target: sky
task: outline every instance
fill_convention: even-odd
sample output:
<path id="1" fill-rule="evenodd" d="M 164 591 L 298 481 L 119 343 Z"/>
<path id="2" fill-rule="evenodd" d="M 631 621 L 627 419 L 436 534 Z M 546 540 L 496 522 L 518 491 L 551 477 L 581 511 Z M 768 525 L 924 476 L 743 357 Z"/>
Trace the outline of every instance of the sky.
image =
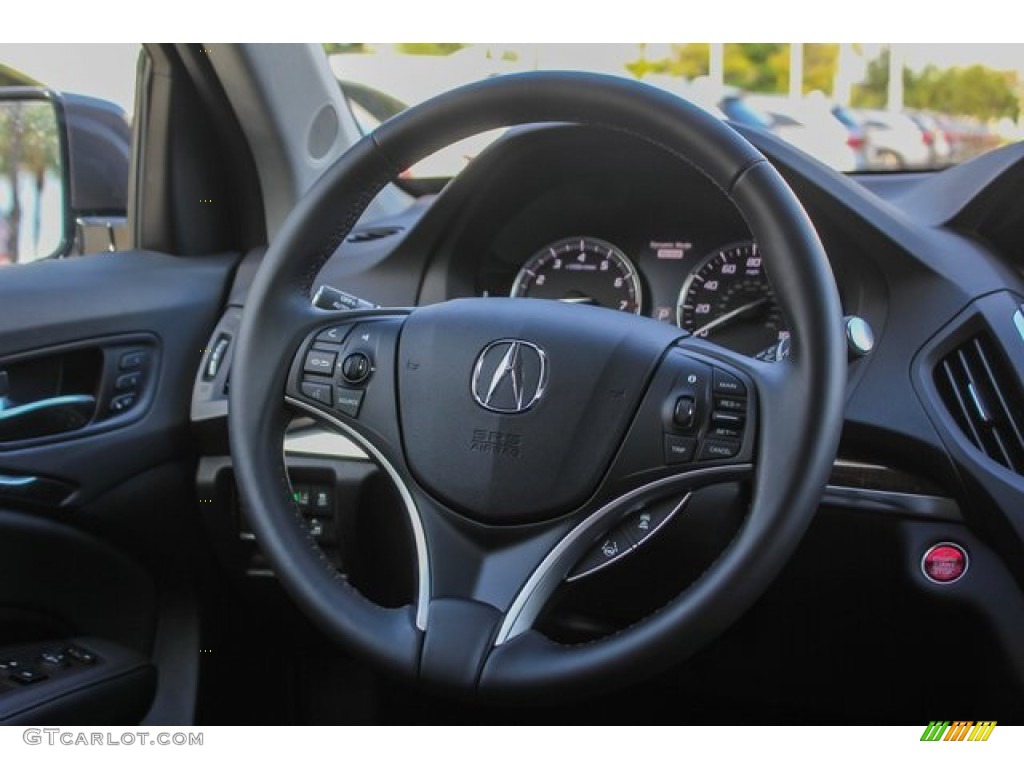
<path id="1" fill-rule="evenodd" d="M 92 44 L 68 43 L 53 45 L 0 43 L 0 62 L 29 75 L 55 89 L 89 94 L 114 101 L 131 114 L 133 106 L 135 67 L 140 46 L 133 43 Z M 1000 69 L 1012 69 L 1024 76 L 1024 44 L 956 44 L 911 43 L 899 45 L 910 68 L 919 69 L 929 63 L 945 66 L 962 66 L 979 63 Z M 629 43 L 578 44 L 567 46 L 538 46 L 538 59 L 542 66 L 556 68 L 611 69 L 610 60 L 617 62 L 635 57 L 636 45 Z M 650 44 L 650 56 L 656 57 L 659 49 L 666 50 L 669 44 Z M 876 44 L 867 51 L 878 50 Z"/>
<path id="2" fill-rule="evenodd" d="M 1021 43 L 1021 35 L 1013 5 L 1001 0 L 973 0 L 969 3 L 902 3 L 891 0 L 859 0 L 852 4 L 816 5 L 803 0 L 734 0 L 694 4 L 679 0 L 639 0 L 602 4 L 589 0 L 521 0 L 508 4 L 474 4 L 461 0 L 388 0 L 374 3 L 295 0 L 276 5 L 220 3 L 209 0 L 181 0 L 158 6 L 127 0 L 48 0 L 34 3 L 5 3 L 0 36 L 26 42 L 132 41 L 142 39 L 222 41 L 309 41 L 314 38 L 361 40 L 452 41 L 486 42 L 496 39 L 537 42 L 600 42 L 642 40 L 664 42 L 671 40 L 724 41 L 786 40 L 851 42 L 885 38 L 907 42 L 965 41 Z"/>
<path id="3" fill-rule="evenodd" d="M 242 5 L 204 0 L 180 0 L 160 6 L 140 4 L 135 0 L 79 0 L 48 0 L 44 3 L 6 3 L 0 33 L 27 42 L 129 41 L 147 38 L 217 41 L 305 41 L 326 36 L 354 40 L 455 40 L 482 42 L 498 39 L 557 42 L 666 41 L 679 39 L 721 41 L 785 40 L 850 42 L 886 38 L 905 42 L 966 41 L 1021 42 L 1020 27 L 1006 0 L 978 0 L 957 4 L 898 3 L 891 0 L 860 0 L 848 5 L 816 6 L 804 0 L 730 0 L 726 2 L 690 3 L 679 0 L 631 0 L 603 5 L 590 0 L 521 0 L 508 4 L 472 4 L 462 0 L 389 0 L 377 3 L 294 0 L 274 6 Z"/>

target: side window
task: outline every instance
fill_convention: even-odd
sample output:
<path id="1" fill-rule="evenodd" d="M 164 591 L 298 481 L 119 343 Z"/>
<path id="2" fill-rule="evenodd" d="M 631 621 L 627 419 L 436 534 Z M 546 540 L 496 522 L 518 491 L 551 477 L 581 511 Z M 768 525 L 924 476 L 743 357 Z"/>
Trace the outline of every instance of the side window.
<path id="1" fill-rule="evenodd" d="M 127 208 L 136 71 L 142 50 L 140 45 L 46 45 L 0 44 L 0 267 L 56 256 L 73 256 L 131 248 Z M 57 111 L 47 99 L 46 91 L 56 92 L 63 112 L 63 125 L 55 118 Z M 60 136 L 66 137 L 67 154 L 61 152 Z"/>

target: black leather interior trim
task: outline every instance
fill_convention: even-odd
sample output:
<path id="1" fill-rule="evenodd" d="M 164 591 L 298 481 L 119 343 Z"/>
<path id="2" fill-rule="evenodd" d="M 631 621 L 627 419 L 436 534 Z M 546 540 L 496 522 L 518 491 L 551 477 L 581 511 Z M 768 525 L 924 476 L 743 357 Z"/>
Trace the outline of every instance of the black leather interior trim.
<path id="1" fill-rule="evenodd" d="M 0 695 L 0 725 L 50 725 L 83 726 L 120 725 L 138 722 L 149 706 L 156 684 L 156 669 L 140 654 L 117 644 L 97 638 L 85 637 L 56 643 L 55 646 L 74 644 L 95 652 L 100 660 L 92 667 L 76 670 L 72 673 Z M 9 649 L 1 649 L 1 656 Z"/>

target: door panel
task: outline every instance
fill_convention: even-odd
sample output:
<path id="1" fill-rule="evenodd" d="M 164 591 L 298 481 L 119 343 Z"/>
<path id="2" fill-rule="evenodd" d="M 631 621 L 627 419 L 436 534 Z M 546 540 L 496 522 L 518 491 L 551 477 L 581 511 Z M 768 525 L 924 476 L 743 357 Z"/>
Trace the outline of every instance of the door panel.
<path id="1" fill-rule="evenodd" d="M 230 254 L 186 258 L 136 251 L 20 265 L 0 272 L 0 504 L 0 722 L 73 722 L 99 725 L 127 715 L 139 720 L 148 709 L 158 721 L 189 721 L 194 701 L 198 648 L 183 647 L 177 638 L 195 638 L 197 564 L 202 548 L 193 478 L 196 457 L 189 429 L 189 406 L 195 373 L 224 302 L 238 258 Z M 96 659 L 85 662 L 64 652 L 84 647 Z"/>
<path id="2" fill-rule="evenodd" d="M 65 503 L 72 506 L 84 504 L 126 478 L 187 452 L 189 403 L 193 378 L 225 295 L 235 256 L 175 257 L 145 252 L 127 252 L 32 264 L 5 270 L 0 276 L 0 372 L 24 359 L 45 359 L 47 351 L 85 343 L 85 349 L 99 349 L 104 357 L 94 391 L 81 393 L 97 398 L 97 413 L 84 427 L 32 440 L 0 442 L 0 474 L 15 477 L 45 476 L 72 484 L 77 490 Z M 125 414 L 111 412 L 115 373 L 125 354 L 136 348 L 150 351 L 145 374 L 150 377 L 143 397 Z"/>

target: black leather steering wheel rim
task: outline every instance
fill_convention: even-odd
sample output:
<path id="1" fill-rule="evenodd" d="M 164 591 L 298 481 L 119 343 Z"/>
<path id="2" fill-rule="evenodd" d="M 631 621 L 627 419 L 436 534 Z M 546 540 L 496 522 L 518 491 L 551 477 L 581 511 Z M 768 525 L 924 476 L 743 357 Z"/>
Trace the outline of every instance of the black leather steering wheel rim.
<path id="1" fill-rule="evenodd" d="M 621 79 L 577 73 L 534 73 L 503 77 L 458 89 L 402 113 L 356 144 L 329 169 L 293 210 L 267 253 L 252 286 L 234 352 L 229 422 L 234 473 L 251 526 L 284 587 L 304 612 L 355 653 L 409 678 L 418 678 L 464 694 L 504 700 L 529 700 L 539 692 L 581 695 L 646 675 L 690 654 L 720 632 L 756 600 L 785 563 L 811 520 L 834 460 L 841 426 L 846 363 L 840 304 L 827 259 L 806 213 L 784 180 L 751 144 L 704 111 L 661 91 Z M 791 358 L 773 366 L 742 362 L 757 378 L 761 409 L 751 509 L 747 521 L 730 546 L 698 581 L 660 611 L 616 635 L 580 646 L 561 646 L 530 630 L 495 646 L 495 620 L 489 607 L 428 595 L 432 623 L 426 625 L 419 606 L 388 610 L 366 600 L 330 566 L 300 524 L 290 496 L 281 443 L 289 412 L 283 404 L 290 360 L 312 328 L 328 323 L 330 314 L 311 308 L 308 294 L 317 273 L 347 235 L 375 194 L 401 171 L 455 140 L 492 128 L 535 122 L 573 122 L 624 132 L 685 158 L 733 200 L 769 261 L 768 273 L 793 335 Z M 451 670 L 449 653 L 437 647 L 453 631 L 466 633 L 457 652 L 478 653 L 479 663 L 471 670 Z M 368 434 L 363 447 L 372 447 L 376 435 Z"/>

